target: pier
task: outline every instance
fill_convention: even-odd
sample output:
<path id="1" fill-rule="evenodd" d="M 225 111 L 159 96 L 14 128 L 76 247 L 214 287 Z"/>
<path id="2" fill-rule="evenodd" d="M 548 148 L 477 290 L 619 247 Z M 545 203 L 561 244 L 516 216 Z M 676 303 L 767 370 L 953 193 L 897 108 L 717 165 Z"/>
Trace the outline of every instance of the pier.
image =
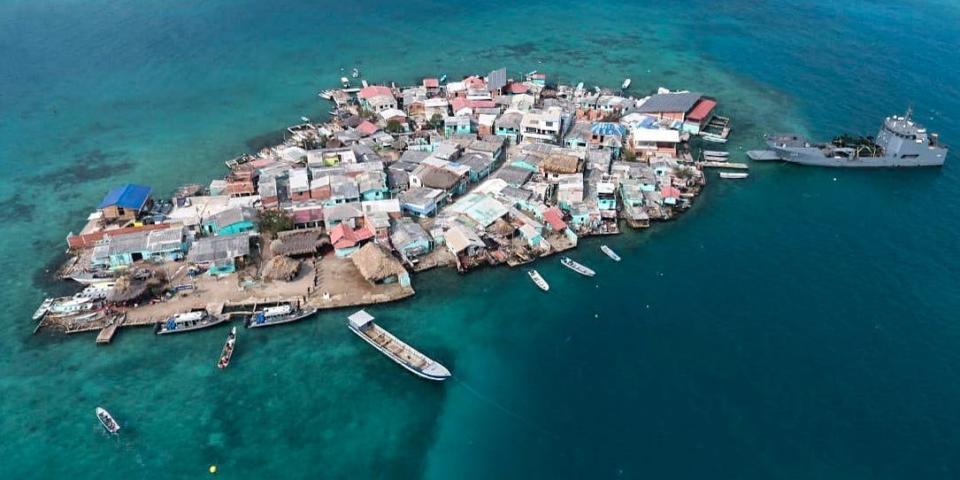
<path id="1" fill-rule="evenodd" d="M 96 344 L 107 344 L 111 343 L 116 333 L 122 325 L 126 318 L 126 316 L 121 314 L 114 317 L 112 321 L 98 333 L 96 340 Z"/>

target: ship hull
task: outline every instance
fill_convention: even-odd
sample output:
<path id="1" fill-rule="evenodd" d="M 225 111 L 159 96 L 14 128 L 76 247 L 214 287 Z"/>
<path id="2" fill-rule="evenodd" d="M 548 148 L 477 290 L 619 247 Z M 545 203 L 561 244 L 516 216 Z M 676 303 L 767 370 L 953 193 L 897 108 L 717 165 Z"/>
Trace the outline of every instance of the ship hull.
<path id="1" fill-rule="evenodd" d="M 405 362 L 390 351 L 384 348 L 358 329 L 348 324 L 348 328 L 359 337 L 396 363 L 417 376 L 428 380 L 441 382 L 449 378 L 449 374 L 440 376 L 430 374 L 414 367 Z"/>
<path id="2" fill-rule="evenodd" d="M 931 150 L 920 155 L 903 157 L 884 156 L 880 157 L 865 157 L 865 156 L 850 158 L 827 156 L 818 148 L 812 147 L 796 147 L 792 146 L 782 147 L 774 141 L 769 141 L 768 146 L 781 161 L 802 165 L 838 168 L 899 168 L 922 167 L 938 167 L 944 164 L 946 157 L 946 151 Z"/>

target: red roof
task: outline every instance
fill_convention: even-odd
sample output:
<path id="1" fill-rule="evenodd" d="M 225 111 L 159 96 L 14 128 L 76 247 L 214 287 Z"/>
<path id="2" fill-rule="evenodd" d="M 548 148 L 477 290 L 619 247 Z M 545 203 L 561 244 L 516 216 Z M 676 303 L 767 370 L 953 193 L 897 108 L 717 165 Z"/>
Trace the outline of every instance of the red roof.
<path id="1" fill-rule="evenodd" d="M 378 86 L 375 85 L 362 88 L 359 93 L 359 97 L 364 99 L 368 99 L 380 95 L 385 95 L 392 96 L 392 92 L 390 88 L 385 86 Z"/>
<path id="2" fill-rule="evenodd" d="M 366 120 L 365 119 L 362 123 L 357 126 L 357 129 L 362 135 L 367 136 L 371 135 L 377 132 L 379 129 L 376 125 Z"/>
<path id="3" fill-rule="evenodd" d="M 451 102 L 452 109 L 455 114 L 461 109 L 471 107 L 471 102 L 463 97 L 455 97 Z"/>
<path id="4" fill-rule="evenodd" d="M 686 117 L 689 121 L 700 122 L 707 118 L 716 106 L 718 102 L 708 99 L 701 99 L 693 108 Z"/>
<path id="5" fill-rule="evenodd" d="M 549 223 L 552 229 L 556 231 L 561 231 L 567 228 L 566 223 L 562 220 L 563 214 L 557 207 L 552 207 L 544 211 L 544 216 L 545 220 Z"/>
<path id="6" fill-rule="evenodd" d="M 675 187 L 668 185 L 664 185 L 661 189 L 661 195 L 666 198 L 672 197 L 673 198 L 678 198 L 681 194 L 680 190 Z"/>
<path id="7" fill-rule="evenodd" d="M 340 249 L 349 248 L 355 246 L 360 242 L 374 237 L 374 232 L 365 226 L 355 230 L 352 229 L 344 223 L 340 223 L 331 230 L 329 234 L 331 242 L 336 249 Z"/>
<path id="8" fill-rule="evenodd" d="M 469 88 L 480 89 L 484 89 L 486 86 L 486 82 L 481 78 L 476 76 L 472 76 L 465 79 L 464 82 Z"/>
<path id="9" fill-rule="evenodd" d="M 322 221 L 323 217 L 323 211 L 321 207 L 300 209 L 294 211 L 292 216 L 294 223 L 301 224 L 305 223 Z"/>
<path id="10" fill-rule="evenodd" d="M 436 78 L 425 78 L 423 81 L 423 86 L 427 88 L 438 88 L 439 86 L 439 80 Z"/>
<path id="11" fill-rule="evenodd" d="M 260 169 L 277 163 L 276 161 L 271 158 L 262 158 L 249 162 L 250 166 L 256 169 Z"/>
<path id="12" fill-rule="evenodd" d="M 517 82 L 509 84 L 508 88 L 508 92 L 512 94 L 521 94 L 525 93 L 529 90 L 528 86 L 522 83 L 515 83 Z"/>
<path id="13" fill-rule="evenodd" d="M 474 108 L 496 108 L 496 103 L 492 100 L 474 100 L 470 102 L 470 106 Z"/>

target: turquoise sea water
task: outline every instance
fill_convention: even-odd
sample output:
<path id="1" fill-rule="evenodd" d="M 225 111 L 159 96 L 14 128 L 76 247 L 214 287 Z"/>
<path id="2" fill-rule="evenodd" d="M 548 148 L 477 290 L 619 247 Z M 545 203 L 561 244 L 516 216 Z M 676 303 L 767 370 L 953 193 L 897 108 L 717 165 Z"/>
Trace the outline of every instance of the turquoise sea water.
<path id="1" fill-rule="evenodd" d="M 0 3 L 0 243 L 0 297 L 7 312 L 0 333 L 0 478 L 197 478 L 216 463 L 223 478 L 255 478 L 956 478 L 960 473 L 960 329 L 959 176 L 954 152 L 943 169 L 859 172 L 755 164 L 746 182 L 712 181 L 694 208 L 679 221 L 605 240 L 625 258 L 615 265 L 598 252 L 600 240 L 585 240 L 574 256 L 598 270 L 596 279 L 574 278 L 552 258 L 536 265 L 554 287 L 544 296 L 517 270 L 489 269 L 461 276 L 445 270 L 415 277 L 415 300 L 369 309 L 386 327 L 452 368 L 456 377 L 440 386 L 409 376 L 347 331 L 342 311 L 283 328 L 241 333 L 233 366 L 225 374 L 213 368 L 225 330 L 159 339 L 147 330 L 124 330 L 110 347 L 95 347 L 92 336 L 33 335 L 29 315 L 44 295 L 62 288 L 46 274 L 64 248 L 64 240 L 113 183 L 138 180 L 166 193 L 179 184 L 223 175 L 222 160 L 258 145 L 302 115 L 318 117 L 328 108 L 314 96 L 356 63 L 370 80 L 413 81 L 428 73 L 455 76 L 505 66 L 513 73 L 539 69 L 564 82 L 616 86 L 629 75 L 637 92 L 663 86 L 709 91 L 736 123 L 730 150 L 755 147 L 763 131 L 796 130 L 824 137 L 845 130 L 873 134 L 883 117 L 913 104 L 917 117 L 953 145 L 960 145 L 959 11 L 951 2 L 695 1 L 675 5 L 563 2 L 386 3 L 209 1 L 198 4 L 50 0 Z M 92 413 L 99 403 L 108 407 L 126 427 L 118 440 L 105 435 Z"/>

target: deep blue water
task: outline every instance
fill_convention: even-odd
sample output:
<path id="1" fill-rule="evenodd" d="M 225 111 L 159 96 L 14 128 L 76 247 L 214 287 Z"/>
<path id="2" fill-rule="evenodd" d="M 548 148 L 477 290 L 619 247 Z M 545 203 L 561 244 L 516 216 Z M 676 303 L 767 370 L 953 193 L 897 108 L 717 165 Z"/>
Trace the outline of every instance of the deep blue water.
<path id="1" fill-rule="evenodd" d="M 452 368 L 456 378 L 443 385 L 425 384 L 391 364 L 346 331 L 343 311 L 274 331 L 244 332 L 232 370 L 223 375 L 212 368 L 224 331 L 160 340 L 147 331 L 123 331 L 112 346 L 97 348 L 92 337 L 31 336 L 30 313 L 45 293 L 57 288 L 45 273 L 65 247 L 63 241 L 112 184 L 123 181 L 150 183 L 158 191 L 223 174 L 222 160 L 251 148 L 302 115 L 317 117 L 328 108 L 314 96 L 357 63 L 370 80 L 412 81 L 423 75 L 459 75 L 506 66 L 513 73 L 539 69 L 565 82 L 614 86 L 630 76 L 637 92 L 663 85 L 715 94 L 736 123 L 731 149 L 756 147 L 763 132 L 790 129 L 826 138 L 843 130 L 873 134 L 883 117 L 913 106 L 917 117 L 949 143 L 960 144 L 959 12 L 953 3 L 744 1 L 625 5 L 615 2 L 357 3 L 208 1 L 197 5 L 54 1 L 0 3 L 0 243 L 0 294 L 8 312 L 0 332 L 0 478 L 177 478 L 202 476 L 214 462 L 227 478 L 831 478 L 956 478 L 960 469 L 960 325 L 958 170 L 953 153 L 943 169 L 859 172 L 754 164 L 747 182 L 712 181 L 692 211 L 675 222 L 605 240 L 625 258 L 614 265 L 598 252 L 600 240 L 585 240 L 575 256 L 599 271 L 595 280 L 575 278 L 550 259 L 536 266 L 554 286 L 549 295 L 538 293 L 520 271 L 487 269 L 462 277 L 446 270 L 415 277 L 416 299 L 369 310 L 389 328 Z M 91 411 L 97 404 L 107 405 L 127 427 L 118 441 L 105 436 Z"/>

